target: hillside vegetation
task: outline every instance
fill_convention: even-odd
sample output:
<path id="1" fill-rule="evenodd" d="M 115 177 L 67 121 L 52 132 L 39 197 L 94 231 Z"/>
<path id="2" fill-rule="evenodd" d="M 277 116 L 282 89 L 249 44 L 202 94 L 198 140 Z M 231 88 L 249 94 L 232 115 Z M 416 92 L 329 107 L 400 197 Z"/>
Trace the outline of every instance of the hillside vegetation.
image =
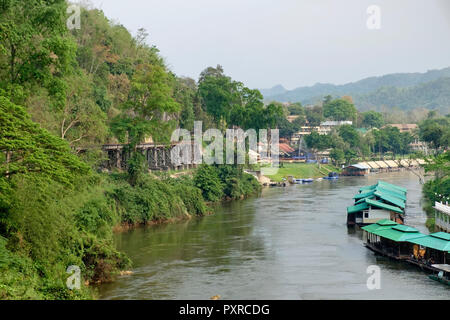
<path id="1" fill-rule="evenodd" d="M 277 107 L 265 108 L 260 93 L 252 90 L 224 75 L 223 70 L 211 68 L 203 71 L 199 83 L 192 79 L 178 77 L 167 68 L 156 47 L 148 45 L 147 33 L 142 28 L 134 37 L 121 25 L 108 20 L 100 10 L 83 8 L 81 12 L 82 28 L 69 31 L 66 26 L 66 0 L 0 1 L 0 299 L 84 299 L 96 297 L 88 284 L 112 280 L 119 271 L 131 267 L 131 261 L 122 253 L 117 251 L 112 240 L 113 227 L 181 219 L 208 214 L 207 203 L 224 199 L 238 199 L 257 192 L 261 186 L 239 166 L 201 167 L 191 175 L 175 179 L 165 175 L 156 176 L 148 173 L 142 154 L 136 150 L 136 145 L 151 136 L 155 142 L 167 142 L 173 127 L 192 129 L 194 119 L 204 121 L 204 128 L 250 124 L 251 119 L 267 126 Z M 99 164 L 106 158 L 100 147 L 107 142 L 122 142 L 131 155 L 126 172 L 102 173 L 98 171 Z M 81 290 L 68 290 L 66 269 L 72 265 L 81 267 Z M 231 105 L 235 106 L 234 124 L 230 117 Z"/>

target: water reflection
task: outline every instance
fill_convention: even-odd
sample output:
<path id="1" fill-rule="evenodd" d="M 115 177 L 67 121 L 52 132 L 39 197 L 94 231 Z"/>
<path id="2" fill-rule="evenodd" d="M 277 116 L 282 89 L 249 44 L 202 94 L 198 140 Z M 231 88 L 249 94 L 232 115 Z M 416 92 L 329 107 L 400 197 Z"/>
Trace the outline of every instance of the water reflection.
<path id="1" fill-rule="evenodd" d="M 134 263 L 134 275 L 122 277 L 114 283 L 102 285 L 99 289 L 102 299 L 206 299 L 219 293 L 224 299 L 446 299 L 450 297 L 448 287 L 428 279 L 425 274 L 415 268 L 377 256 L 362 246 L 360 230 L 346 229 L 346 206 L 351 205 L 351 199 L 360 186 L 375 183 L 379 178 L 408 188 L 407 218 L 406 223 L 426 232 L 425 223 L 426 217 L 420 208 L 421 187 L 416 176 L 406 172 L 361 177 L 342 178 L 337 181 L 320 181 L 305 185 L 296 185 L 285 188 L 266 188 L 261 196 L 241 201 L 226 203 L 218 208 L 214 215 L 181 223 L 136 229 L 116 236 L 118 247 L 129 255 Z M 373 264 L 380 265 L 382 272 L 381 290 L 368 290 L 366 286 L 366 268 Z"/>

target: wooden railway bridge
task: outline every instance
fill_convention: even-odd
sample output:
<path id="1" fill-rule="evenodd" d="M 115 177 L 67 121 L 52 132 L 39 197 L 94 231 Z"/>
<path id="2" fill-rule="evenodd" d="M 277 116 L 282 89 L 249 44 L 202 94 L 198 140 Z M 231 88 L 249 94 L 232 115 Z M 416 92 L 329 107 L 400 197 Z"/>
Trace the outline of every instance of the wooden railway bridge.
<path id="1" fill-rule="evenodd" d="M 193 160 L 188 162 L 190 163 L 174 164 L 171 157 L 171 152 L 178 144 L 165 145 L 149 143 L 142 143 L 137 146 L 137 150 L 141 152 L 145 157 L 147 161 L 149 170 L 155 171 L 170 170 L 181 170 L 196 167 Z M 126 145 L 122 144 L 107 144 L 102 147 L 103 151 L 106 153 L 108 158 L 102 167 L 109 170 L 115 169 L 120 169 L 125 170 L 127 167 L 127 163 L 130 157 L 130 152 L 125 149 Z M 182 146 L 181 156 L 185 156 L 185 152 L 190 152 L 189 159 L 194 159 L 194 152 L 197 145 L 193 144 Z"/>

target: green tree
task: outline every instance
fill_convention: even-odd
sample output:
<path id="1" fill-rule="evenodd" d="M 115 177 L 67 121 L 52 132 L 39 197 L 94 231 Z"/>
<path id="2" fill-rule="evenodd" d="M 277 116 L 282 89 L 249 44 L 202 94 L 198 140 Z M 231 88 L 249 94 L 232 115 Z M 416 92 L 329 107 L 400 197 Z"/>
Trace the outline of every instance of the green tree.
<path id="1" fill-rule="evenodd" d="M 198 103 L 197 96 L 197 86 L 194 79 L 187 78 L 177 78 L 175 86 L 175 97 L 176 101 L 180 104 L 181 111 L 179 117 L 179 127 L 192 131 L 194 127 L 195 115 L 195 104 Z"/>
<path id="2" fill-rule="evenodd" d="M 163 65 L 146 63 L 139 66 L 133 76 L 128 101 L 124 104 L 122 114 L 113 121 L 113 129 L 120 140 L 125 141 L 133 147 L 142 142 L 146 136 L 151 135 L 155 140 L 167 138 L 167 130 L 169 124 L 165 117 L 167 113 L 173 114 L 179 111 L 179 104 L 174 100 L 172 88 L 170 85 L 170 78 Z"/>
<path id="3" fill-rule="evenodd" d="M 450 134 L 450 118 L 446 117 L 439 118 L 430 118 L 423 121 L 419 124 L 419 136 L 421 140 L 430 143 L 437 152 L 441 147 L 445 148 L 449 146 L 448 138 Z"/>
<path id="4" fill-rule="evenodd" d="M 322 135 L 315 131 L 312 131 L 311 134 L 305 136 L 305 141 L 308 147 L 308 148 L 312 149 L 314 153 L 330 148 L 332 144 L 331 136 L 327 135 Z"/>
<path id="5" fill-rule="evenodd" d="M 231 109 L 235 96 L 237 90 L 236 85 L 231 78 L 225 75 L 221 66 L 219 65 L 215 68 L 209 67 L 201 73 L 198 84 L 198 91 L 201 98 L 204 110 L 212 115 L 218 125 L 222 124 L 226 125 L 226 123 L 229 119 Z"/>
<path id="6" fill-rule="evenodd" d="M 305 108 L 306 118 L 310 126 L 319 126 L 322 121 L 324 120 L 323 109 L 321 106 L 316 106 L 312 107 L 309 107 Z"/>
<path id="7" fill-rule="evenodd" d="M 351 120 L 355 121 L 357 112 L 355 106 L 347 100 L 341 99 L 335 99 L 323 105 L 323 113 L 325 118 L 329 118 L 336 121 Z"/>
<path id="8" fill-rule="evenodd" d="M 300 102 L 296 102 L 298 103 L 293 103 L 289 105 L 287 109 L 288 109 L 289 115 L 294 115 L 305 116 L 305 109 Z"/>
<path id="9" fill-rule="evenodd" d="M 339 165 L 345 159 L 345 155 L 343 150 L 341 149 L 333 148 L 330 152 L 330 158 L 334 161 L 335 165 Z"/>
<path id="10" fill-rule="evenodd" d="M 3 88 L 9 88 L 16 85 L 25 86 L 28 91 L 33 86 L 45 87 L 53 98 L 53 102 L 57 105 L 63 105 L 65 97 L 65 85 L 61 78 L 70 71 L 75 57 L 75 44 L 68 36 L 65 24 L 66 18 L 66 0 L 31 0 L 27 1 L 9 0 L 0 3 L 0 79 L 0 83 Z M 16 100 L 13 102 L 24 102 Z"/>
<path id="11" fill-rule="evenodd" d="M 360 143 L 360 137 L 358 132 L 353 126 L 349 125 L 343 125 L 338 128 L 338 130 L 339 136 L 343 138 L 344 141 L 349 143 L 349 144 L 352 148 L 356 148 L 359 147 Z"/>
<path id="12" fill-rule="evenodd" d="M 362 114 L 363 117 L 362 122 L 362 126 L 366 128 L 380 128 L 384 125 L 383 116 L 381 113 L 374 111 L 368 111 L 363 113 Z"/>
<path id="13" fill-rule="evenodd" d="M 51 134 L 32 121 L 24 108 L 16 105 L 3 96 L 0 96 L 0 152 L 6 157 L 1 163 L 0 177 L 5 178 L 10 178 L 16 174 L 38 173 L 40 176 L 66 184 L 71 185 L 78 174 L 87 173 L 89 168 L 70 152 L 69 145 L 63 140 Z"/>
<path id="14" fill-rule="evenodd" d="M 144 158 L 141 153 L 137 151 L 137 145 L 143 142 L 146 137 L 150 136 L 156 141 L 168 141 L 173 123 L 166 119 L 166 114 L 174 114 L 179 111 L 179 104 L 174 100 L 170 77 L 163 66 L 159 64 L 154 64 L 146 63 L 139 66 L 133 76 L 128 101 L 124 104 L 122 113 L 112 121 L 112 129 L 119 140 L 128 143 L 125 152 L 130 152 L 130 156 L 128 170 L 130 183 L 136 182 L 139 175 L 145 167 L 144 164 Z"/>

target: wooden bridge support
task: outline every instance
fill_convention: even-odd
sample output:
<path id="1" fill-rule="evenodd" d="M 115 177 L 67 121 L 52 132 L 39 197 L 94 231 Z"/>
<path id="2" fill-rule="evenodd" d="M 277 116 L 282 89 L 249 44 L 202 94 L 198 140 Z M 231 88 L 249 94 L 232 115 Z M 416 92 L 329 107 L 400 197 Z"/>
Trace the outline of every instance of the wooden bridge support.
<path id="1" fill-rule="evenodd" d="M 168 146 L 149 144 L 142 144 L 137 146 L 137 148 L 144 156 L 147 162 L 149 170 L 155 171 L 166 170 L 181 170 L 196 167 L 194 163 L 182 164 L 176 166 L 172 163 L 171 156 L 171 150 L 175 145 Z M 106 153 L 108 158 L 102 166 L 104 168 L 110 170 L 115 169 L 126 170 L 128 161 L 130 157 L 130 153 L 124 151 L 124 145 L 106 145 L 102 147 Z M 191 156 L 190 158 L 192 162 L 194 158 L 193 153 L 195 145 L 190 148 Z"/>

